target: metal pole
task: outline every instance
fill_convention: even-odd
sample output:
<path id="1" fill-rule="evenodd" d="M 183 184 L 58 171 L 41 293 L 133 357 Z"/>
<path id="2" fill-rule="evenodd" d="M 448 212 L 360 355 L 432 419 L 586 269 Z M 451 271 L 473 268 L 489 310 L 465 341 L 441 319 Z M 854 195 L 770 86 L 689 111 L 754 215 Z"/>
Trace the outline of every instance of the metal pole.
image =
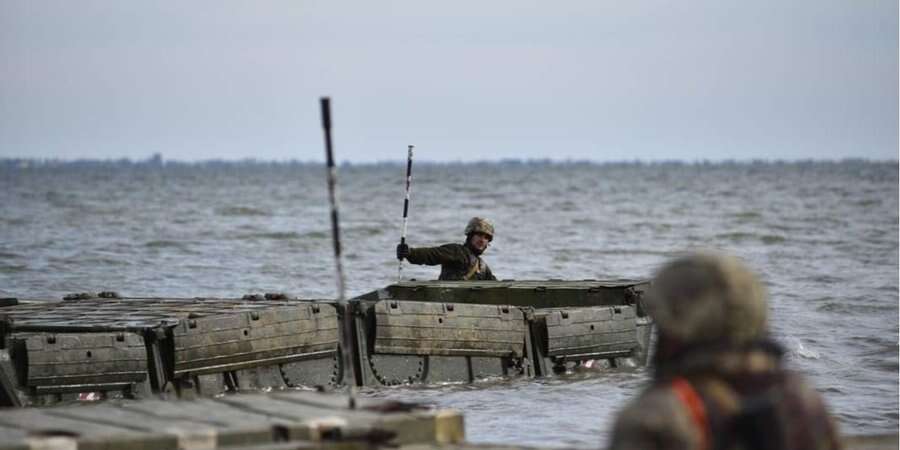
<path id="1" fill-rule="evenodd" d="M 324 132 L 328 173 L 327 178 L 331 211 L 331 219 L 333 243 L 337 276 L 338 303 L 343 308 L 342 341 L 347 347 L 341 349 L 344 380 L 350 373 L 349 390 L 349 409 L 354 409 L 356 405 L 356 376 L 351 357 L 352 350 L 354 346 L 353 335 L 353 319 L 351 303 L 345 299 L 345 284 L 342 263 L 340 235 L 338 212 L 338 202 L 336 176 L 336 169 L 333 156 L 331 133 L 330 99 L 323 96 L 320 100 L 322 121 Z"/>
<path id="2" fill-rule="evenodd" d="M 405 244 L 406 235 L 407 233 L 408 215 L 410 198 L 411 182 L 411 174 L 413 155 L 413 145 L 408 145 L 408 157 L 406 174 L 405 197 L 403 210 L 403 214 L 401 238 L 401 244 Z M 402 279 L 402 258 L 398 265 L 398 284 Z"/>

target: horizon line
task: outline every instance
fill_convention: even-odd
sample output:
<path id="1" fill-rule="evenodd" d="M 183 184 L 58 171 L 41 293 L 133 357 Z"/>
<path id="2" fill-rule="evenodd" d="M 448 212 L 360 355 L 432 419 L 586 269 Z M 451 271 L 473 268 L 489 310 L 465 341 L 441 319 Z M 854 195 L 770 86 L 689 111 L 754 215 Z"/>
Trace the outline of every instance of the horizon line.
<path id="1" fill-rule="evenodd" d="M 689 165 L 716 164 L 785 164 L 808 163 L 843 163 L 850 162 L 873 163 L 900 163 L 897 157 L 884 159 L 860 157 L 826 158 L 713 158 L 605 159 L 575 158 L 547 158 L 506 158 L 467 160 L 458 159 L 452 160 L 415 159 L 416 164 L 436 165 L 520 164 L 547 164 L 636 165 L 676 164 Z M 291 158 L 287 159 L 237 158 L 182 159 L 176 158 L 163 158 L 161 154 L 156 153 L 147 158 L 137 159 L 127 157 L 111 158 L 24 157 L 0 157 L 0 165 L 5 166 L 12 164 L 59 165 L 110 165 L 114 164 L 129 165 L 151 165 L 162 166 L 170 164 L 175 165 L 254 165 L 324 165 L 325 160 Z M 373 166 L 406 164 L 406 160 L 398 159 L 384 159 L 386 160 L 362 161 L 343 160 L 338 163 L 342 166 Z"/>

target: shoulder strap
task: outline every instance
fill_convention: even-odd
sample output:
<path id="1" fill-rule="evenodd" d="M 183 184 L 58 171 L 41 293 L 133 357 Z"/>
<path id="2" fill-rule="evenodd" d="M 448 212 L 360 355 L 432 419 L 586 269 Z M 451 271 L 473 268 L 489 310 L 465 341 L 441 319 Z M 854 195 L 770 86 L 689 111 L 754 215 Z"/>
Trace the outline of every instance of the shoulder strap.
<path id="1" fill-rule="evenodd" d="M 679 377 L 672 380 L 671 385 L 672 391 L 688 412 L 692 422 L 701 436 L 698 450 L 712 450 L 732 448 L 740 442 L 740 448 L 782 450 L 786 448 L 784 429 L 776 414 L 777 404 L 782 396 L 779 388 L 773 388 L 766 392 L 760 392 L 751 396 L 740 397 L 735 405 L 728 407 L 723 403 L 722 393 L 717 394 L 702 387 L 704 396 L 685 378 Z M 816 439 L 806 439 L 809 444 Z M 798 448 L 813 448 L 807 445 Z"/>
<path id="2" fill-rule="evenodd" d="M 678 377 L 672 380 L 671 385 L 673 391 L 676 397 L 681 401 L 685 408 L 689 413 L 692 420 L 701 437 L 699 450 L 710 450 L 710 437 L 711 431 L 706 407 L 703 400 L 698 393 L 686 379 L 681 377 Z"/>

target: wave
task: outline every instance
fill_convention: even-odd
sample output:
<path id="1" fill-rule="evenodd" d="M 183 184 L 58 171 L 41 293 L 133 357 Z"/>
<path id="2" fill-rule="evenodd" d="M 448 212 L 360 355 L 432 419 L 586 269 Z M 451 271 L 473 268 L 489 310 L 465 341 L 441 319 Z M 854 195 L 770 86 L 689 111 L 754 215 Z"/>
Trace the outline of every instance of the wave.
<path id="1" fill-rule="evenodd" d="M 796 278 L 796 281 L 805 283 L 820 284 L 834 284 L 843 283 L 847 281 L 845 278 L 835 276 L 827 274 L 815 274 L 817 275 L 804 276 Z"/>
<path id="2" fill-rule="evenodd" d="M 44 196 L 44 200 L 53 207 L 62 208 L 73 208 L 82 209 L 82 205 L 76 201 L 77 196 L 71 193 L 64 193 L 54 190 L 49 190 Z"/>
<path id="3" fill-rule="evenodd" d="M 626 224 L 627 228 L 622 230 L 622 234 L 627 235 L 643 231 L 654 233 L 669 233 L 677 226 L 671 223 L 659 221 L 657 222 L 645 222 L 640 221 Z M 687 236 L 684 238 L 690 240 Z"/>
<path id="4" fill-rule="evenodd" d="M 886 353 L 889 354 L 897 355 L 898 345 L 895 341 L 897 334 L 882 336 L 877 335 L 869 336 L 852 336 L 846 339 L 856 344 L 863 345 L 867 347 L 873 345 L 879 347 L 870 351 L 860 353 L 860 355 L 873 355 Z"/>
<path id="5" fill-rule="evenodd" d="M 29 270 L 27 264 L 0 264 L 0 273 L 11 274 L 25 272 Z"/>
<path id="6" fill-rule="evenodd" d="M 307 239 L 318 239 L 331 238 L 330 232 L 320 231 L 310 231 L 299 236 L 300 238 Z"/>
<path id="7" fill-rule="evenodd" d="M 356 227 L 346 228 L 346 234 L 349 236 L 354 236 L 358 235 L 367 236 L 375 236 L 379 235 L 384 234 L 386 229 L 388 229 L 392 232 L 395 232 L 395 229 L 381 226 L 363 226 L 361 227 Z"/>
<path id="8" fill-rule="evenodd" d="M 880 371 L 885 372 L 897 373 L 900 368 L 900 364 L 897 360 L 885 359 L 891 356 L 896 356 L 896 350 L 892 353 L 886 351 L 877 357 L 864 357 L 859 361 L 866 367 Z"/>
<path id="9" fill-rule="evenodd" d="M 783 243 L 787 240 L 784 236 L 771 234 L 760 234 L 748 232 L 732 232 L 728 233 L 724 233 L 714 236 L 718 239 L 726 240 L 734 243 L 738 243 L 750 240 L 757 240 L 767 245 Z"/>
<path id="10" fill-rule="evenodd" d="M 790 354 L 797 357 L 804 359 L 817 360 L 821 358 L 820 353 L 811 349 L 807 348 L 798 338 L 794 338 L 789 341 L 787 346 Z"/>
<path id="11" fill-rule="evenodd" d="M 303 238 L 315 233 L 307 233 L 306 235 L 302 235 L 296 232 L 260 232 L 254 233 L 244 234 L 237 237 L 239 239 L 247 239 L 254 240 L 252 239 L 275 240 L 294 240 Z M 321 234 L 321 237 L 326 237 L 325 233 L 316 232 L 317 234 Z"/>
<path id="12" fill-rule="evenodd" d="M 730 215 L 737 220 L 742 223 L 756 221 L 762 219 L 762 214 L 758 212 L 754 211 L 744 211 L 737 213 Z"/>
<path id="13" fill-rule="evenodd" d="M 816 307 L 817 312 L 838 313 L 844 315 L 866 315 L 886 313 L 893 313 L 895 316 L 898 310 L 896 303 L 889 305 L 882 305 L 867 303 L 858 303 L 851 300 L 853 299 L 846 299 L 843 301 L 830 301 Z"/>
<path id="14" fill-rule="evenodd" d="M 87 264 L 99 266 L 106 266 L 110 267 L 119 266 L 129 266 L 133 264 L 132 262 L 126 259 L 119 259 L 104 257 L 89 257 L 85 258 L 79 258 L 71 262 L 81 264 Z"/>
<path id="15" fill-rule="evenodd" d="M 238 217 L 245 216 L 249 217 L 260 216 L 269 216 L 272 214 L 266 210 L 250 207 L 239 206 L 235 207 L 224 207 L 216 209 L 216 214 L 223 216 L 234 216 Z"/>
<path id="16" fill-rule="evenodd" d="M 631 248 L 624 248 L 620 249 L 614 248 L 602 249 L 602 253 L 609 255 L 634 255 L 651 256 L 674 257 L 683 255 L 683 251 L 675 250 L 655 250 Z M 595 252 L 595 250 L 585 250 L 586 253 L 590 253 Z"/>
<path id="17" fill-rule="evenodd" d="M 150 248 L 159 249 L 173 248 L 187 251 L 187 246 L 184 242 L 180 241 L 168 240 L 152 240 L 145 243 L 144 247 Z"/>
<path id="18" fill-rule="evenodd" d="M 865 200 L 860 200 L 854 203 L 855 206 L 867 207 L 878 206 L 879 206 L 884 202 L 880 199 L 863 199 Z"/>
<path id="19" fill-rule="evenodd" d="M 5 224 L 11 226 L 21 226 L 26 225 L 30 222 L 28 219 L 20 218 L 0 218 L 0 221 Z"/>

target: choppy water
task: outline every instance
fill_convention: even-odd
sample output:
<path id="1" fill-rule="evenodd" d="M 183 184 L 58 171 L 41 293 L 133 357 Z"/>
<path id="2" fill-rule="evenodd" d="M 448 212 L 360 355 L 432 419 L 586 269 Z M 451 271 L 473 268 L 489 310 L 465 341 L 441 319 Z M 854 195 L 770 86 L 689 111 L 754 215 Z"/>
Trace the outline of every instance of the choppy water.
<path id="1" fill-rule="evenodd" d="M 789 350 L 789 364 L 812 377 L 847 433 L 895 432 L 898 426 L 898 163 L 843 162 L 839 163 L 652 165 L 526 164 L 420 165 L 415 168 L 408 240 L 414 245 L 459 241 L 466 220 L 476 214 L 494 219 L 498 235 L 485 257 L 498 277 L 515 279 L 645 277 L 668 258 L 688 248 L 717 248 L 741 256 L 762 273 L 771 291 L 774 334 Z M 0 169 L 0 296 L 57 297 L 70 292 L 114 290 L 126 295 L 175 296 L 238 296 L 252 292 L 285 292 L 310 298 L 331 298 L 336 292 L 323 167 L 295 165 L 204 166 Z M 595 447 L 604 440 L 615 411 L 647 381 L 644 371 L 578 374 L 563 378 L 367 391 L 367 395 L 422 401 L 465 411 L 470 441 L 564 446 Z M 349 293 L 360 294 L 397 280 L 397 264 L 392 252 L 399 238 L 405 166 L 389 165 L 340 168 L 341 218 Z M 436 268 L 405 266 L 404 277 L 436 278 Z"/>

